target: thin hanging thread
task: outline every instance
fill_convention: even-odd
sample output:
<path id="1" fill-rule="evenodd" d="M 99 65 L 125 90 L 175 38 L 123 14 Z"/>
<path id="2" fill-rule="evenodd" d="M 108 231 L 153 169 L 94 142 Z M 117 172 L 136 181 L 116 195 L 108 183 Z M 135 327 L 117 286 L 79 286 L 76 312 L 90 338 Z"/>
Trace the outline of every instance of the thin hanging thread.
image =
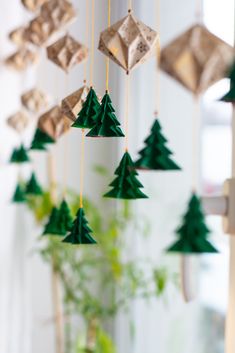
<path id="1" fill-rule="evenodd" d="M 129 0 L 128 9 L 130 12 L 132 9 L 132 0 Z"/>
<path id="2" fill-rule="evenodd" d="M 124 123 L 125 133 L 125 151 L 128 151 L 129 139 L 129 108 L 130 90 L 130 75 L 128 72 L 126 75 L 125 92 L 126 90 L 125 112 L 125 119 Z"/>
<path id="3" fill-rule="evenodd" d="M 88 48 L 88 44 L 89 28 L 89 2 L 90 1 L 86 0 L 86 16 L 85 33 L 85 44 Z M 88 62 L 88 60 L 85 60 L 84 63 L 84 79 L 83 81 L 85 85 L 87 81 Z"/>
<path id="4" fill-rule="evenodd" d="M 199 154 L 198 147 L 198 134 L 200 115 L 200 110 L 198 97 L 195 96 L 194 99 L 193 109 L 194 111 L 192 125 L 192 174 L 192 189 L 195 193 L 197 189 L 198 177 L 198 172 L 197 174 L 198 166 L 198 152 Z"/>
<path id="5" fill-rule="evenodd" d="M 108 93 L 109 89 L 109 65 L 110 61 L 108 56 L 106 56 L 106 90 Z M 108 0 L 108 28 L 110 27 L 111 21 L 111 0 Z"/>
<path id="6" fill-rule="evenodd" d="M 158 34 L 158 37 L 156 47 L 156 58 L 157 62 L 156 75 L 156 106 L 155 113 L 158 117 L 160 110 L 160 70 L 159 66 L 160 60 L 160 54 L 161 50 L 160 43 L 160 34 L 159 36 L 160 30 L 160 0 L 156 0 L 156 26 Z"/>
<path id="7" fill-rule="evenodd" d="M 84 170 L 85 152 L 85 129 L 82 129 L 81 147 L 81 151 L 80 166 L 80 208 L 84 207 L 83 206 L 83 196 L 84 178 Z"/>
<path id="8" fill-rule="evenodd" d="M 196 6 L 195 13 L 196 21 L 200 23 L 201 23 L 203 18 L 202 3 L 203 0 L 196 0 Z"/>
<path id="9" fill-rule="evenodd" d="M 63 165 L 63 198 L 67 197 L 66 196 L 67 190 L 68 170 L 68 136 L 68 132 L 66 132 L 64 138 L 64 148 Z M 68 93 L 69 85 L 69 77 L 67 73 L 66 72 L 65 80 L 65 84 L 66 94 Z"/>
<path id="10" fill-rule="evenodd" d="M 49 189 L 51 198 L 54 205 L 55 205 L 57 201 L 56 182 L 56 173 L 55 158 L 53 154 L 53 152 L 49 152 L 48 155 L 47 160 L 48 168 L 48 173 Z"/>
<path id="11" fill-rule="evenodd" d="M 90 66 L 90 86 L 93 86 L 93 76 L 94 58 L 94 48 L 95 32 L 94 34 L 95 26 L 95 4 L 94 0 L 92 0 L 91 18 L 91 49 Z"/>

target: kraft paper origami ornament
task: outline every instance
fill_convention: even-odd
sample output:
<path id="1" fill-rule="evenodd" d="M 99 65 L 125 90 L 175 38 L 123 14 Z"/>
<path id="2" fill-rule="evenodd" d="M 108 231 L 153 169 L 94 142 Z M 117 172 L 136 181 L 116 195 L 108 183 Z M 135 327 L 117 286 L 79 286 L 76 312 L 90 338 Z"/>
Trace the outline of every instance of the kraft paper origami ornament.
<path id="1" fill-rule="evenodd" d="M 185 87 L 196 95 L 200 94 L 207 90 L 212 85 L 226 76 L 226 72 L 228 65 L 230 65 L 234 56 L 234 51 L 232 47 L 210 32 L 202 25 L 196 24 L 174 40 L 162 50 L 160 64 L 161 69 L 175 79 Z"/>
<path id="2" fill-rule="evenodd" d="M 49 0 L 21 0 L 22 3 L 25 8 L 30 11 L 35 12 L 40 9 L 40 8 L 44 3 L 48 1 Z"/>
<path id="3" fill-rule="evenodd" d="M 27 195 L 34 196 L 39 196 L 43 194 L 42 188 L 41 187 L 38 181 L 34 172 L 33 172 L 29 181 L 26 185 L 26 189 L 25 191 Z"/>
<path id="4" fill-rule="evenodd" d="M 104 197 L 122 199 L 136 199 L 149 198 L 139 189 L 144 187 L 137 178 L 138 174 L 134 168 L 134 163 L 129 153 L 125 152 L 120 163 L 118 167 L 115 171 L 116 178 L 113 180 L 109 186 L 112 187 L 112 190 L 105 194 Z"/>
<path id="5" fill-rule="evenodd" d="M 30 160 L 29 156 L 28 155 L 26 150 L 22 144 L 19 148 L 15 148 L 12 153 L 10 160 L 10 163 L 20 163 L 18 164 L 29 162 Z"/>
<path id="6" fill-rule="evenodd" d="M 230 103 L 235 103 L 235 64 L 234 62 L 232 68 L 230 68 L 229 72 L 228 77 L 230 80 L 230 87 L 229 91 L 219 100 Z"/>
<path id="7" fill-rule="evenodd" d="M 85 215 L 83 208 L 79 208 L 70 233 L 63 241 L 64 243 L 79 244 L 79 245 L 86 244 L 95 244 L 97 243 L 91 235 L 92 231 L 89 226 L 86 218 Z"/>
<path id="8" fill-rule="evenodd" d="M 150 57 L 156 55 L 157 49 L 159 45 L 159 35 L 152 29 L 134 17 L 130 10 L 128 15 L 102 32 L 100 36 L 99 46 L 98 49 L 121 67 L 128 72 L 146 61 Z"/>
<path id="9" fill-rule="evenodd" d="M 160 126 L 159 120 L 156 119 L 153 124 L 150 135 L 144 140 L 146 147 L 142 149 L 139 153 L 140 157 L 135 163 L 135 167 L 138 169 L 153 170 L 161 170 L 165 171 L 170 170 L 178 170 L 182 169 L 171 159 L 172 152 L 166 147 L 167 140 L 162 133 L 161 128 L 161 124 Z"/>
<path id="10" fill-rule="evenodd" d="M 16 187 L 12 200 L 13 203 L 25 203 L 26 201 L 25 189 L 24 189 L 23 185 L 19 182 Z"/>
<path id="11" fill-rule="evenodd" d="M 56 141 L 56 140 L 70 129 L 70 121 L 62 112 L 61 108 L 59 106 L 55 106 L 42 115 L 40 117 L 38 123 L 38 128 L 42 131 L 48 135 L 54 140 Z"/>
<path id="12" fill-rule="evenodd" d="M 35 134 L 32 141 L 30 149 L 33 150 L 40 150 L 44 151 L 47 149 L 46 146 L 47 144 L 51 144 L 55 143 L 55 140 L 50 137 L 49 135 L 42 131 L 38 128 L 37 128 L 35 132 Z"/>
<path id="13" fill-rule="evenodd" d="M 115 111 L 112 105 L 112 101 L 107 91 L 102 100 L 101 105 L 94 118 L 95 125 L 93 127 L 86 136 L 89 137 L 124 137 L 124 135 L 122 131 L 119 126 L 120 126 L 120 122 L 117 119 L 115 115 Z"/>
<path id="14" fill-rule="evenodd" d="M 26 27 L 21 26 L 11 31 L 8 36 L 11 41 L 16 45 L 20 47 L 25 45 L 27 43 L 26 34 Z"/>
<path id="15" fill-rule="evenodd" d="M 36 88 L 34 88 L 22 94 L 21 99 L 22 105 L 31 112 L 36 113 L 38 113 L 47 107 L 48 103 L 47 96 L 40 90 Z"/>
<path id="16" fill-rule="evenodd" d="M 35 52 L 30 49 L 23 47 L 21 47 L 18 51 L 11 55 L 5 60 L 5 64 L 9 67 L 17 71 L 23 71 L 27 69 L 28 67 L 37 63 L 39 58 L 38 53 Z"/>
<path id="17" fill-rule="evenodd" d="M 82 87 L 71 94 L 62 100 L 61 105 L 61 107 L 63 114 L 67 116 L 72 122 L 76 121 L 78 115 L 82 108 L 83 104 L 85 101 L 89 91 L 89 88 L 86 86 L 82 86 Z"/>
<path id="18" fill-rule="evenodd" d="M 95 118 L 97 113 L 100 108 L 100 104 L 97 96 L 93 88 L 94 87 L 91 87 L 81 110 L 78 115 L 76 120 L 72 126 L 72 127 L 81 128 L 92 128 L 95 124 Z"/>
<path id="19" fill-rule="evenodd" d="M 185 254 L 214 253 L 218 252 L 216 249 L 207 239 L 210 232 L 205 222 L 205 218 L 201 206 L 201 202 L 197 195 L 193 193 L 189 202 L 187 211 L 183 218 L 182 224 L 176 231 L 179 240 L 167 249 L 167 251 L 172 252 L 177 252 Z"/>
<path id="20" fill-rule="evenodd" d="M 10 116 L 7 120 L 7 124 L 13 129 L 20 134 L 21 133 L 26 129 L 29 124 L 30 121 L 28 116 L 24 111 L 20 111 Z"/>
<path id="21" fill-rule="evenodd" d="M 50 20 L 54 23 L 53 24 L 56 29 L 60 29 L 64 26 L 67 25 L 76 19 L 76 12 L 71 2 L 66 0 L 50 0 L 46 2 L 41 6 L 40 16 L 41 15 L 45 20 Z"/>
<path id="22" fill-rule="evenodd" d="M 26 31 L 25 34 L 26 37 L 29 42 L 39 47 L 45 45 L 53 34 L 55 33 L 56 29 L 54 24 L 52 20 L 48 19 L 48 20 L 41 16 L 37 16 L 37 17 L 30 21 Z"/>
<path id="23" fill-rule="evenodd" d="M 70 209 L 66 201 L 64 200 L 63 200 L 58 211 L 57 221 L 58 227 L 58 235 L 64 236 L 72 229 L 73 225 L 73 220 Z"/>
<path id="24" fill-rule="evenodd" d="M 88 57 L 88 51 L 86 47 L 78 42 L 73 38 L 67 34 L 66 35 L 48 47 L 47 48 L 47 53 L 48 59 L 52 61 L 66 72 L 68 72 L 71 68 L 80 63 Z"/>
<path id="25" fill-rule="evenodd" d="M 50 215 L 49 218 L 48 222 L 45 226 L 43 233 L 43 235 L 58 235 L 59 231 L 58 224 L 58 215 L 59 211 L 57 207 L 53 207 Z"/>

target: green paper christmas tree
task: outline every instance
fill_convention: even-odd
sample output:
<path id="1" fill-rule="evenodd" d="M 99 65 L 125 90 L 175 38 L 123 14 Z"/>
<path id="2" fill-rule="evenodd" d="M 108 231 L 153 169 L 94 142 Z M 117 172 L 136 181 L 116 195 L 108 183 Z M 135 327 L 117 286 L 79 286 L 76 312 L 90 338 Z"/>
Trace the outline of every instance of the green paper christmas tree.
<path id="1" fill-rule="evenodd" d="M 93 127 L 86 136 L 89 137 L 124 137 L 124 135 L 120 128 L 120 124 L 116 117 L 114 113 L 115 111 L 112 105 L 112 102 L 110 97 L 107 91 L 102 100 L 102 102 L 100 108 L 94 118 L 95 124 Z"/>
<path id="2" fill-rule="evenodd" d="M 12 153 L 10 160 L 11 163 L 23 163 L 31 161 L 28 155 L 26 150 L 22 144 L 19 149 L 15 148 Z"/>
<path id="3" fill-rule="evenodd" d="M 91 235 L 92 231 L 89 227 L 88 224 L 83 208 L 79 208 L 70 233 L 70 234 L 62 241 L 66 243 L 77 244 L 95 244 L 97 243 Z"/>
<path id="4" fill-rule="evenodd" d="M 145 140 L 146 147 L 139 152 L 140 158 L 135 162 L 135 166 L 137 169 L 156 170 L 180 170 L 180 168 L 171 158 L 172 152 L 166 147 L 167 139 L 163 135 L 161 130 L 161 126 L 158 120 L 156 119 L 151 129 L 151 133 Z"/>
<path id="5" fill-rule="evenodd" d="M 41 130 L 38 128 L 37 128 L 34 136 L 33 139 L 30 149 L 33 150 L 46 150 L 46 144 L 51 144 L 56 142 L 49 136 L 49 135 L 45 133 Z"/>
<path id="6" fill-rule="evenodd" d="M 126 199 L 136 199 L 149 198 L 139 189 L 144 187 L 137 178 L 138 174 L 134 168 L 134 164 L 129 153 L 125 152 L 119 165 L 115 172 L 116 177 L 109 186 L 114 188 L 103 196 L 106 197 L 111 198 Z"/>
<path id="7" fill-rule="evenodd" d="M 32 195 L 38 196 L 42 195 L 43 192 L 41 187 L 37 180 L 35 173 L 32 173 L 31 177 L 29 181 L 26 186 L 26 194 L 31 196 Z"/>
<path id="8" fill-rule="evenodd" d="M 235 103 L 235 61 L 228 75 L 228 77 L 230 80 L 230 90 L 219 100 L 226 102 Z"/>
<path id="9" fill-rule="evenodd" d="M 95 119 L 96 114 L 100 108 L 100 104 L 98 100 L 97 96 L 93 88 L 91 87 L 82 108 L 77 117 L 77 120 L 73 123 L 72 127 L 81 128 L 91 128 L 93 127 L 95 123 L 94 119 Z"/>
<path id="10" fill-rule="evenodd" d="M 207 239 L 210 232 L 205 222 L 205 218 L 203 212 L 201 208 L 201 204 L 200 200 L 197 195 L 193 193 L 190 200 L 186 214 L 184 215 L 182 225 L 175 231 L 179 238 L 180 239 L 167 249 L 167 251 L 172 252 L 177 252 L 185 254 L 202 253 L 216 253 L 218 252 L 215 248 Z"/>
<path id="11" fill-rule="evenodd" d="M 63 200 L 60 206 L 58 213 L 58 233 L 56 234 L 64 236 L 65 235 L 70 231 L 73 225 L 73 219 L 71 213 L 71 212 L 67 203 L 65 200 Z"/>
<path id="12" fill-rule="evenodd" d="M 13 203 L 24 203 L 26 200 L 25 190 L 21 183 L 19 182 L 16 187 L 12 200 Z"/>
<path id="13" fill-rule="evenodd" d="M 60 230 L 59 229 L 58 222 L 59 210 L 55 207 L 53 207 L 50 215 L 49 218 L 48 222 L 45 226 L 43 233 L 43 235 L 60 235 L 58 234 Z"/>

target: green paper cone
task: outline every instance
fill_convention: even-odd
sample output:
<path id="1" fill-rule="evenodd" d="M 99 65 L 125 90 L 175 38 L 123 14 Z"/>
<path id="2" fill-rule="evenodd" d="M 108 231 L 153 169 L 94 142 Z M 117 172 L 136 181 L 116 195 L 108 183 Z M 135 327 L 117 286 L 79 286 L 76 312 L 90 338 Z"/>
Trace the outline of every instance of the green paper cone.
<path id="1" fill-rule="evenodd" d="M 144 140 L 146 147 L 139 152 L 140 158 L 135 162 L 135 166 L 137 169 L 154 170 L 160 170 L 165 171 L 174 170 L 178 170 L 182 169 L 171 159 L 172 152 L 166 147 L 167 139 L 163 135 L 161 131 L 161 126 L 158 120 L 155 120 L 153 125 L 151 129 L 151 134 Z"/>
<path id="2" fill-rule="evenodd" d="M 102 101 L 100 108 L 94 118 L 95 124 L 93 127 L 86 136 L 89 137 L 124 137 L 124 135 L 120 128 L 120 124 L 116 117 L 114 113 L 115 111 L 112 105 L 112 102 L 108 93 L 106 93 L 103 98 Z"/>
<path id="3" fill-rule="evenodd" d="M 71 212 L 67 203 L 64 199 L 61 204 L 58 212 L 57 227 L 57 234 L 63 236 L 64 236 L 72 229 L 73 223 L 73 219 L 71 213 Z"/>
<path id="4" fill-rule="evenodd" d="M 49 135 L 45 133 L 41 130 L 38 128 L 37 128 L 30 148 L 32 150 L 40 150 L 45 151 L 46 149 L 46 144 L 50 144 L 55 143 L 55 139 L 54 141 Z"/>
<path id="5" fill-rule="evenodd" d="M 53 207 L 50 215 L 49 218 L 48 222 L 45 226 L 43 233 L 43 235 L 55 235 L 57 236 L 60 230 L 59 229 L 58 224 L 58 220 L 59 210 L 55 207 Z"/>
<path id="6" fill-rule="evenodd" d="M 15 148 L 12 153 L 10 160 L 10 163 L 23 163 L 31 161 L 28 155 L 26 150 L 22 144 L 19 149 Z"/>
<path id="7" fill-rule="evenodd" d="M 233 87 L 232 85 L 228 93 L 223 96 L 220 100 L 226 102 L 231 103 L 235 103 L 235 84 Z"/>
<path id="8" fill-rule="evenodd" d="M 12 200 L 13 203 L 22 203 L 26 202 L 25 192 L 24 188 L 21 183 L 18 183 L 15 190 Z"/>
<path id="9" fill-rule="evenodd" d="M 31 177 L 29 181 L 26 186 L 26 194 L 32 196 L 30 195 L 34 195 L 37 196 L 42 195 L 43 192 L 41 187 L 37 180 L 35 173 L 32 173 Z"/>
<path id="10" fill-rule="evenodd" d="M 70 233 L 63 241 L 63 242 L 73 244 L 94 244 L 98 243 L 94 240 L 94 238 L 89 234 L 92 233 L 92 230 L 89 228 L 87 218 L 86 220 L 85 214 L 83 208 L 79 208 Z"/>
<path id="11" fill-rule="evenodd" d="M 104 195 L 104 197 L 122 199 L 136 199 L 149 198 L 139 189 L 144 187 L 137 178 L 138 174 L 134 168 L 134 164 L 129 153 L 125 152 L 119 165 L 115 172 L 116 177 L 109 186 L 113 187 L 113 189 Z"/>
<path id="12" fill-rule="evenodd" d="M 81 128 L 91 128 L 94 126 L 95 122 L 94 120 L 97 113 L 100 107 L 100 105 L 96 94 L 93 88 L 91 87 L 82 108 L 77 117 L 77 119 L 72 125 L 72 127 Z"/>
<path id="13" fill-rule="evenodd" d="M 167 249 L 168 252 L 177 252 L 187 254 L 214 253 L 218 252 L 214 246 L 207 240 L 210 231 L 206 225 L 204 216 L 203 212 L 201 208 L 201 203 L 199 198 L 194 194 L 193 194 L 188 205 L 188 209 L 185 215 L 184 214 L 182 225 L 175 231 L 179 238 L 180 239 Z"/>

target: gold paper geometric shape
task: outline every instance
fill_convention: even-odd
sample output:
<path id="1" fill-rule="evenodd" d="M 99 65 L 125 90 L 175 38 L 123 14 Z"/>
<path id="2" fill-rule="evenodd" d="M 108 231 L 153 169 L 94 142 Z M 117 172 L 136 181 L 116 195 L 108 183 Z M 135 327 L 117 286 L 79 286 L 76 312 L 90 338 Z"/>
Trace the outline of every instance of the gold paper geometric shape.
<path id="1" fill-rule="evenodd" d="M 82 62 L 88 56 L 88 52 L 87 48 L 72 38 L 70 35 L 66 34 L 66 35 L 48 47 L 47 48 L 47 55 L 50 60 L 67 72 L 74 66 Z"/>
<path id="2" fill-rule="evenodd" d="M 34 12 L 38 10 L 46 1 L 49 1 L 47 0 L 21 0 L 22 3 L 25 8 L 30 11 Z"/>
<path id="3" fill-rule="evenodd" d="M 38 62 L 38 57 L 39 59 L 38 53 L 32 51 L 24 47 L 23 47 L 18 50 L 18 51 L 11 55 L 5 60 L 5 64 L 10 67 L 18 71 L 22 71 L 27 69 L 30 66 Z"/>
<path id="4" fill-rule="evenodd" d="M 85 86 L 83 86 L 62 100 L 61 105 L 61 107 L 63 114 L 67 116 L 71 121 L 75 121 L 77 118 L 77 116 L 80 111 L 89 91 L 89 87 Z"/>
<path id="5" fill-rule="evenodd" d="M 55 140 L 56 140 L 62 135 L 70 129 L 71 123 L 69 119 L 63 114 L 61 109 L 60 106 L 55 106 L 42 115 L 39 119 L 38 124 L 38 128 L 42 130 L 42 131 L 46 133 Z"/>
<path id="6" fill-rule="evenodd" d="M 157 54 L 157 49 L 159 46 L 159 37 L 158 33 L 135 18 L 130 11 L 128 15 L 101 33 L 98 49 L 120 66 L 128 72 L 139 65 L 145 62 L 149 57 Z"/>
<path id="7" fill-rule="evenodd" d="M 26 44 L 27 43 L 26 34 L 26 28 L 22 26 L 11 31 L 8 36 L 11 41 L 18 46 L 22 46 Z"/>
<path id="8" fill-rule="evenodd" d="M 41 16 L 37 16 L 37 17 L 30 21 L 30 22 L 25 34 L 28 41 L 37 46 L 41 46 L 45 44 L 54 33 L 56 30 L 53 21 L 49 20 L 44 20 L 46 19 Z"/>
<path id="9" fill-rule="evenodd" d="M 34 113 L 37 113 L 46 108 L 48 104 L 48 101 L 46 96 L 43 92 L 36 88 L 34 88 L 22 94 L 21 99 L 22 104 L 25 108 Z"/>
<path id="10" fill-rule="evenodd" d="M 76 13 L 74 8 L 70 1 L 64 0 L 49 0 L 44 4 L 42 5 L 40 15 L 47 21 L 52 21 L 55 28 L 59 29 L 75 20 L 76 18 Z"/>
<path id="11" fill-rule="evenodd" d="M 30 121 L 28 116 L 24 111 L 20 111 L 10 116 L 7 120 L 7 122 L 8 126 L 9 126 L 19 133 L 21 133 L 26 129 Z"/>
<path id="12" fill-rule="evenodd" d="M 222 40 L 210 32 L 203 25 L 196 24 L 174 40 L 162 50 L 161 54 L 160 65 L 161 69 L 167 73 L 196 95 L 203 93 L 206 90 L 213 84 L 226 76 L 227 70 L 233 59 L 234 55 L 234 49 Z"/>

